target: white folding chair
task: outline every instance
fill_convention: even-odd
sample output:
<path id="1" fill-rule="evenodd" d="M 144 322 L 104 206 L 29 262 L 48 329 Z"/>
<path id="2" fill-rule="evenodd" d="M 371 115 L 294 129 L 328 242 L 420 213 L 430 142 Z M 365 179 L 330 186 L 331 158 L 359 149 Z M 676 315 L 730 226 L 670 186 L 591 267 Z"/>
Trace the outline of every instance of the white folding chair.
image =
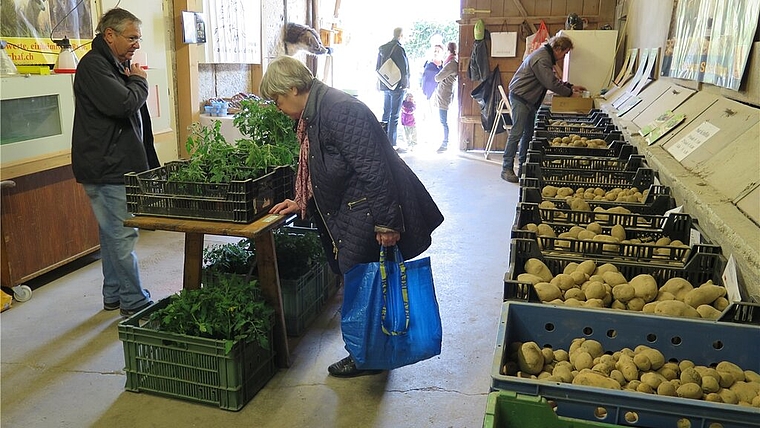
<path id="1" fill-rule="evenodd" d="M 501 96 L 496 112 L 496 116 L 486 144 L 484 156 L 487 161 L 488 159 L 490 150 L 492 146 L 499 124 L 501 123 L 505 130 L 509 131 L 511 125 L 507 125 L 503 117 L 503 113 L 512 113 L 508 97 L 505 92 L 502 85 L 497 85 Z"/>

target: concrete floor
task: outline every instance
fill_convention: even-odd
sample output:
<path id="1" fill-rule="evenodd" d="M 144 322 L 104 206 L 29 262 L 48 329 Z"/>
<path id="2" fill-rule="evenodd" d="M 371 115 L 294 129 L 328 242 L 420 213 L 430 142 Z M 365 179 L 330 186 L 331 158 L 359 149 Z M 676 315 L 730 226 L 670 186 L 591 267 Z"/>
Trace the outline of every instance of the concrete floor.
<path id="1" fill-rule="evenodd" d="M 102 312 L 101 267 L 98 257 L 88 257 L 31 282 L 35 288 L 32 300 L 15 304 L 0 317 L 1 383 L 2 410 L 0 424 L 3 428 L 30 427 L 204 427 L 209 426 L 292 427 L 442 427 L 473 428 L 482 426 L 502 296 L 502 279 L 508 263 L 509 235 L 518 195 L 518 186 L 499 179 L 499 153 L 493 154 L 489 163 L 480 155 L 461 155 L 454 148 L 444 155 L 432 152 L 438 146 L 431 143 L 403 156 L 428 188 L 447 219 L 434 234 L 432 247 L 425 254 L 431 256 L 444 330 L 443 349 L 439 357 L 379 375 L 350 379 L 338 379 L 328 376 L 326 366 L 346 355 L 340 333 L 340 293 L 330 301 L 322 314 L 292 347 L 292 367 L 280 370 L 258 394 L 239 412 L 141 393 L 125 392 L 123 347 L 117 336 L 118 312 Z M 177 232 L 142 231 L 137 249 L 143 282 L 156 301 L 181 289 L 183 235 Z M 205 245 L 226 242 L 225 238 L 208 236 Z"/>

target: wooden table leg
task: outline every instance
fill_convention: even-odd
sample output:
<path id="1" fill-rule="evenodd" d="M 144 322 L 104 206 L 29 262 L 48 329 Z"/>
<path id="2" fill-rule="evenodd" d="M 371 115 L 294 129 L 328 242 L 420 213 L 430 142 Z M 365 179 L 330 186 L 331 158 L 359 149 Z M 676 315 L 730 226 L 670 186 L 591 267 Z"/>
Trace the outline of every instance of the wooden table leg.
<path id="1" fill-rule="evenodd" d="M 274 307 L 275 313 L 275 323 L 273 331 L 274 336 L 273 340 L 276 353 L 275 357 L 277 366 L 281 368 L 287 368 L 291 364 L 289 352 L 281 293 L 273 235 L 271 231 L 259 234 L 255 238 L 256 257 L 261 291 L 265 300 Z"/>
<path id="2" fill-rule="evenodd" d="M 204 240 L 204 233 L 199 233 L 187 232 L 185 235 L 185 253 L 183 280 L 183 289 L 199 289 L 201 284 L 201 279 L 202 259 Z"/>

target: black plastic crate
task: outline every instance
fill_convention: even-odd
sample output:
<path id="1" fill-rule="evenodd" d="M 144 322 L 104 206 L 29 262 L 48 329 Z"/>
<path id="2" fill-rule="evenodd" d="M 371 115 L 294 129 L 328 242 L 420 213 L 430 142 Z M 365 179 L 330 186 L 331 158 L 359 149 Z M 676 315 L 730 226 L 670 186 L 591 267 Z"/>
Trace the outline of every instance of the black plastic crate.
<path id="1" fill-rule="evenodd" d="M 736 323 L 760 325 L 760 303 L 742 302 L 733 302 L 723 312 L 719 320 L 722 321 Z"/>
<path id="2" fill-rule="evenodd" d="M 568 169 L 594 170 L 599 171 L 635 171 L 639 168 L 647 166 L 643 155 L 630 155 L 627 159 L 617 158 L 568 156 L 560 155 L 545 154 L 539 150 L 529 150 L 527 156 L 526 163 L 537 163 L 543 169 L 551 168 Z"/>
<path id="3" fill-rule="evenodd" d="M 617 187 L 635 187 L 641 190 L 648 188 L 654 183 L 655 171 L 649 168 L 638 168 L 634 171 L 624 170 L 602 170 L 563 168 L 544 168 L 541 164 L 533 162 L 526 162 L 522 170 L 525 178 L 538 178 L 541 188 L 548 185 L 559 187 L 569 187 L 574 189 L 581 188 L 598 187 L 607 190 Z"/>
<path id="4" fill-rule="evenodd" d="M 557 137 L 565 137 L 574 134 L 591 139 L 600 139 L 608 142 L 609 143 L 615 140 L 621 140 L 624 138 L 622 133 L 618 131 L 605 129 L 603 130 L 598 130 L 594 128 L 576 128 L 572 131 L 563 130 L 565 131 L 536 128 L 534 131 L 534 136 L 540 138 L 546 138 L 550 140 Z"/>
<path id="5" fill-rule="evenodd" d="M 586 117 L 580 118 L 571 117 L 567 118 L 559 117 L 555 117 L 542 113 L 537 114 L 535 125 L 541 127 L 560 125 L 558 122 L 563 122 L 567 125 L 572 126 L 580 125 L 606 126 L 612 124 L 612 120 L 606 113 L 597 112 Z"/>
<path id="6" fill-rule="evenodd" d="M 515 224 L 511 234 L 511 238 L 522 238 L 536 240 L 543 254 L 550 252 L 556 254 L 582 256 L 586 258 L 611 260 L 621 258 L 631 261 L 671 264 L 675 262 L 683 263 L 687 260 L 692 250 L 689 244 L 694 223 L 690 215 L 681 213 L 665 216 L 627 215 L 634 218 L 641 216 L 650 224 L 657 224 L 653 227 L 644 227 L 634 219 L 636 226 L 625 227 L 626 239 L 638 239 L 643 243 L 616 243 L 560 237 L 559 235 L 570 230 L 574 226 L 586 227 L 589 223 L 555 222 L 543 221 L 539 212 L 540 208 L 535 204 L 522 203 L 518 205 Z M 546 224 L 552 227 L 557 237 L 538 236 L 536 232 L 523 230 L 528 223 L 539 224 Z M 701 251 L 721 254 L 720 246 L 710 244 L 705 236 L 699 247 Z M 656 241 L 664 237 L 681 241 L 686 247 L 655 245 Z M 610 235 L 610 231 L 615 224 L 608 221 L 599 223 L 604 234 Z"/>
<path id="7" fill-rule="evenodd" d="M 580 156 L 598 158 L 609 158 L 628 159 L 630 156 L 638 153 L 637 148 L 623 140 L 614 140 L 610 142 L 606 148 L 571 147 L 563 146 L 552 146 L 546 138 L 535 138 L 530 142 L 529 149 L 534 151 L 538 151 L 543 154 L 548 155 Z"/>
<path id="8" fill-rule="evenodd" d="M 644 201 L 640 203 L 636 202 L 624 202 L 600 200 L 586 200 L 592 210 L 597 207 L 607 209 L 618 206 L 623 207 L 634 213 L 653 214 L 661 215 L 671 209 L 675 208 L 675 201 L 670 194 L 670 188 L 666 186 L 656 185 L 651 185 Z M 569 210 L 570 208 L 566 200 L 559 198 L 546 198 L 542 196 L 541 190 L 542 186 L 538 179 L 532 178 L 521 178 L 520 202 L 525 202 L 540 203 L 543 201 L 550 201 L 554 204 L 556 208 Z M 606 190 L 621 186 L 613 184 L 592 185 L 594 186 L 585 185 L 580 187 L 599 187 Z"/>
<path id="9" fill-rule="evenodd" d="M 165 166 L 138 173 L 125 174 L 128 210 L 134 214 L 209 220 L 228 221 L 238 223 L 250 223 L 267 214 L 273 205 L 291 196 L 293 191 L 294 175 L 293 168 L 287 166 L 275 168 L 257 179 L 235 180 L 225 183 L 175 182 L 168 181 L 171 172 L 182 165 L 182 161 L 168 162 Z"/>
<path id="10" fill-rule="evenodd" d="M 687 261 L 682 265 L 668 265 L 622 260 L 599 260 L 599 263 L 610 263 L 616 266 L 618 270 L 625 278 L 630 279 L 641 274 L 648 274 L 653 276 L 660 287 L 669 279 L 676 277 L 684 278 L 696 287 L 710 280 L 717 285 L 723 285 L 722 274 L 726 264 L 726 259 L 719 253 L 714 252 L 714 246 L 695 245 Z M 539 303 L 541 301 L 535 291 L 532 284 L 518 282 L 517 278 L 519 274 L 525 273 L 524 266 L 526 261 L 531 258 L 536 258 L 544 262 L 554 276 L 563 272 L 569 263 L 579 263 L 590 258 L 585 256 L 544 254 L 540 250 L 538 244 L 535 240 L 520 238 L 511 239 L 509 270 L 505 273 L 504 282 L 504 300 L 519 300 Z"/>

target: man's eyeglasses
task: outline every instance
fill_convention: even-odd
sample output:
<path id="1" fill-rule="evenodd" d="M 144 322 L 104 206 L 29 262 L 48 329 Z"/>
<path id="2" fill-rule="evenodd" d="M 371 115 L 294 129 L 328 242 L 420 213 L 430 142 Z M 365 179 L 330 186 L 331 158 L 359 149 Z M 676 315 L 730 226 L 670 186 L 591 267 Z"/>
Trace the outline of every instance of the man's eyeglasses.
<path id="1" fill-rule="evenodd" d="M 120 33 L 115 33 L 118 35 L 128 40 L 131 45 L 135 45 L 142 42 L 142 37 L 132 36 L 128 37 L 124 36 Z"/>

